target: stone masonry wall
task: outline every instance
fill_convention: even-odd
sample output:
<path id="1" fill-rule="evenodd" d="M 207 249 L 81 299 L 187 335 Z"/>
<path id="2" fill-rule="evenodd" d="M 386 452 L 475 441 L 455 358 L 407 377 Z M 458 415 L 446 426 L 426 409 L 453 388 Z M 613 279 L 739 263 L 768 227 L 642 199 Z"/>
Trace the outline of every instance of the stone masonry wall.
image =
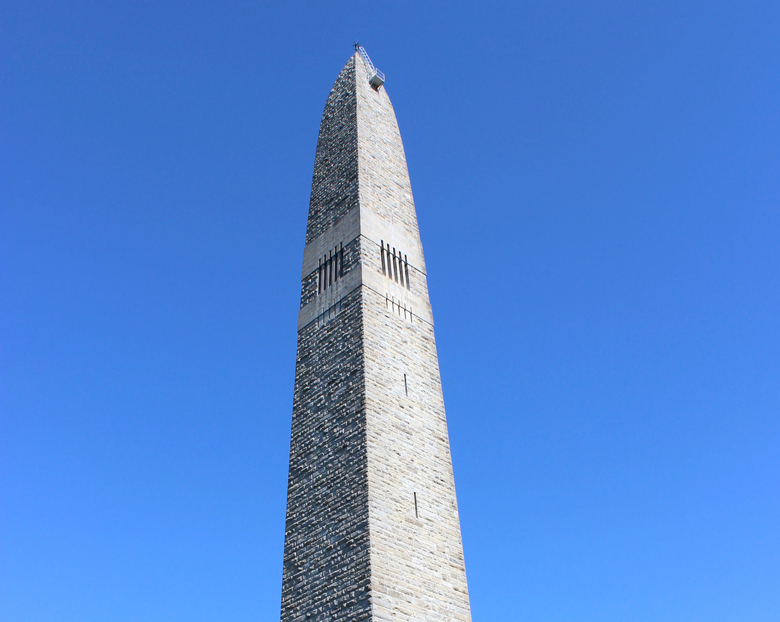
<path id="1" fill-rule="evenodd" d="M 362 220 L 372 220 L 388 233 L 383 237 L 390 243 L 404 248 L 414 266 L 422 272 L 426 272 L 416 213 L 403 145 L 392 104 L 385 88 L 375 90 L 368 85 L 368 73 L 365 65 L 359 57 L 355 65 L 360 185 L 360 200 Z"/>
<path id="2" fill-rule="evenodd" d="M 356 62 L 356 84 L 360 181 L 361 220 L 370 222 L 373 229 L 389 237 L 391 245 L 403 250 L 412 264 L 411 287 L 407 291 L 392 280 L 384 279 L 385 292 L 364 287 L 365 309 L 363 320 L 366 391 L 368 480 L 370 514 L 372 619 L 399 622 L 469 622 L 471 617 L 447 427 L 431 313 L 418 312 L 429 320 L 409 319 L 387 303 L 387 295 L 407 303 L 430 308 L 424 259 L 404 150 L 393 109 L 385 89 L 376 91 L 367 84 L 365 64 Z"/>
<path id="3" fill-rule="evenodd" d="M 455 489 L 425 266 L 403 146 L 387 91 L 370 87 L 365 62 L 356 53 L 341 72 L 326 103 L 316 153 L 304 257 L 293 414 L 282 595 L 282 622 L 334 621 L 431 622 L 471 622 Z M 317 259 L 339 243 L 344 247 L 344 277 L 324 292 L 317 289 Z M 409 264 L 409 284 L 381 272 L 382 243 L 403 253 Z"/>
<path id="4" fill-rule="evenodd" d="M 307 243 L 319 235 L 345 214 L 358 205 L 357 127 L 355 89 L 355 61 L 353 57 L 342 70 L 335 83 L 327 100 L 321 123 L 316 152 L 306 238 Z"/>
<path id="5" fill-rule="evenodd" d="M 469 622 L 470 614 L 457 504 L 433 328 L 428 322 L 416 320 L 412 323 L 387 306 L 383 298 L 370 290 L 365 290 L 364 332 L 369 491 L 373 620 L 449 622 Z"/>
<path id="6" fill-rule="evenodd" d="M 356 290 L 344 299 L 340 313 L 330 322 L 322 326 L 313 323 L 299 332 L 293 410 L 283 576 L 281 620 L 287 622 L 346 620 L 370 620 L 370 583 L 365 426 L 361 291 Z"/>

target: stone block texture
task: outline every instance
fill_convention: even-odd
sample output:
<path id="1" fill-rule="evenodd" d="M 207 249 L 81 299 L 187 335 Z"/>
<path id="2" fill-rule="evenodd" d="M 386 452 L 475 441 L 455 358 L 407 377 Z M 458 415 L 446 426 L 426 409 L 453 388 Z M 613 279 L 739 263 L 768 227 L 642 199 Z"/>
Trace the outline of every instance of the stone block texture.
<path id="1" fill-rule="evenodd" d="M 471 619 L 457 505 L 425 266 L 404 151 L 393 108 L 385 89 L 370 87 L 367 65 L 357 52 L 343 68 L 328 98 L 318 138 L 304 254 L 292 428 L 283 573 L 281 620 L 285 622 L 324 621 L 467 621 Z"/>

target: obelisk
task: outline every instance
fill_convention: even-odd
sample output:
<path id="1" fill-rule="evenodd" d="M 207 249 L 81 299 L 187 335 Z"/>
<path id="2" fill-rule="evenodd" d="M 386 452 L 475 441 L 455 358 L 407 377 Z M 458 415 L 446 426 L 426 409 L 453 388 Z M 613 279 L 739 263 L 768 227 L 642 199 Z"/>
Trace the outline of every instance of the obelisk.
<path id="1" fill-rule="evenodd" d="M 403 145 L 383 76 L 360 47 L 339 74 L 327 100 L 317 142 L 303 263 L 289 472 L 281 612 L 281 622 L 358 621 L 467 621 L 471 619 L 459 520 L 425 264 Z"/>

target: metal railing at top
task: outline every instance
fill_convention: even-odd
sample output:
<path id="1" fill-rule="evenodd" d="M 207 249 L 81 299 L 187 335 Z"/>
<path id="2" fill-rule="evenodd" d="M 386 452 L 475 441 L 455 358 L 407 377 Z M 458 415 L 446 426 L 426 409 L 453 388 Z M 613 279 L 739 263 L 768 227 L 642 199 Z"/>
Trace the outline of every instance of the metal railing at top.
<path id="1" fill-rule="evenodd" d="M 382 85 L 385 81 L 385 74 L 375 67 L 367 52 L 363 46 L 358 46 L 358 51 L 369 69 L 369 83 L 376 88 Z"/>

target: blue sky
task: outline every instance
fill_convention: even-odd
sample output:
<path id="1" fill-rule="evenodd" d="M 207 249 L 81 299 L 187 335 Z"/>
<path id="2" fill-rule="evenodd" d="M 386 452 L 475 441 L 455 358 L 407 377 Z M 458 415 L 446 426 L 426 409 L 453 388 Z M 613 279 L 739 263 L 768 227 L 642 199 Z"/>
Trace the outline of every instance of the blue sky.
<path id="1" fill-rule="evenodd" d="M 445 395 L 474 620 L 615 621 L 775 621 L 780 619 L 780 54 L 780 4 L 773 2 L 174 3 L 6 2 L 0 12 L 0 620 L 278 620 L 300 268 L 318 122 L 329 90 L 358 38 L 385 74 L 404 139 L 425 250 Z"/>

